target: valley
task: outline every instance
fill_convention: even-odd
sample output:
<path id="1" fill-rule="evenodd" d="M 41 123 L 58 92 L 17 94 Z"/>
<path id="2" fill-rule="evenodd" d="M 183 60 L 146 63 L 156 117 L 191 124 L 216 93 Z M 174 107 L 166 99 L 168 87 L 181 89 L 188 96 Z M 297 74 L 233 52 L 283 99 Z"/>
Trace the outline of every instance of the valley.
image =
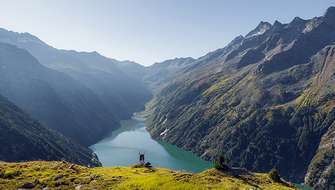
<path id="1" fill-rule="evenodd" d="M 0 29 L 0 142 L 2 146 L 0 151 L 0 181 L 0 187 L 16 188 L 24 183 L 33 183 L 38 188 L 48 186 L 58 189 L 81 186 L 89 188 L 146 189 L 161 187 L 167 189 L 174 185 L 180 189 L 212 188 L 217 189 L 295 189 L 289 182 L 311 186 L 316 190 L 335 190 L 335 8 L 330 6 L 323 15 L 307 19 L 296 17 L 288 23 L 262 21 L 246 35 L 237 36 L 227 45 L 197 58 L 174 58 L 146 66 L 130 61 L 121 61 L 103 56 L 96 51 L 88 52 L 58 49 L 49 45 L 34 35 Z M 146 159 L 154 168 L 136 164 L 140 153 L 144 153 Z M 276 171 L 277 181 L 270 177 L 269 171 Z M 224 169 L 218 168 L 218 158 Z M 33 182 L 30 177 L 37 178 Z"/>

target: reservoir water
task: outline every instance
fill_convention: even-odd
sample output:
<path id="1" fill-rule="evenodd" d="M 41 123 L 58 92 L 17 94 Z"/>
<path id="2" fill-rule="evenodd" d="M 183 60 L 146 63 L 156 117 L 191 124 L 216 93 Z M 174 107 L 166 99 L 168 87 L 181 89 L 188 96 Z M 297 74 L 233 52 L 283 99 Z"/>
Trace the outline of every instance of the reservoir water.
<path id="1" fill-rule="evenodd" d="M 138 117 L 134 117 L 131 119 L 122 121 L 120 128 L 112 132 L 112 134 L 99 142 L 90 147 L 98 156 L 103 166 L 128 166 L 138 162 L 139 152 L 145 153 L 145 160 L 151 163 L 155 167 L 161 167 L 192 172 L 199 172 L 211 167 L 213 167 L 211 163 L 201 159 L 192 153 L 181 149 L 168 143 L 160 142 L 152 139 L 148 131 L 146 130 L 143 119 Z"/>

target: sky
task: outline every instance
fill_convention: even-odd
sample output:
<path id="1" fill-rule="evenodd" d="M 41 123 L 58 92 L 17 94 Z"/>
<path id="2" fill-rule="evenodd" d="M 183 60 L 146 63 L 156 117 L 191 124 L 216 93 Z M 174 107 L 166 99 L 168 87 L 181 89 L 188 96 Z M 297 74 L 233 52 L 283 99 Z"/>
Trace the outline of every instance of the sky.
<path id="1" fill-rule="evenodd" d="M 192 57 L 196 58 L 216 49 L 223 47 L 238 35 L 244 35 L 257 26 L 260 21 L 267 21 L 271 23 L 277 20 L 283 23 L 289 22 L 296 16 L 306 19 L 323 15 L 329 6 L 335 6 L 335 0 L 0 0 L 0 27 L 17 32 L 29 32 L 54 47 L 61 49 L 71 49 L 79 51 L 96 51 L 108 57 L 120 60 L 131 60 L 144 65 L 148 65 L 177 57 Z"/>

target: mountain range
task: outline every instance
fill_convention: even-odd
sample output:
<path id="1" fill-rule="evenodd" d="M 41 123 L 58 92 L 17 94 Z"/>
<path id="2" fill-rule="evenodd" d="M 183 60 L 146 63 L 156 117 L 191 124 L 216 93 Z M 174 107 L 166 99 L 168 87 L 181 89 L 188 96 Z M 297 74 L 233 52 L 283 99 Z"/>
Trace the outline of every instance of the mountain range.
<path id="1" fill-rule="evenodd" d="M 335 7 L 330 7 L 323 16 L 306 20 L 296 17 L 288 24 L 262 22 L 248 34 L 236 37 L 227 46 L 209 53 L 199 58 L 176 58 L 146 67 L 130 61 L 120 61 L 105 57 L 96 52 L 80 52 L 54 48 L 29 33 L 17 33 L 0 28 L 0 129 L 0 140 L 8 149 L 1 149 L 0 160 L 9 161 L 36 160 L 65 160 L 84 165 L 100 165 L 93 153 L 86 147 L 93 144 L 118 127 L 121 120 L 129 118 L 132 113 L 143 110 L 146 102 L 146 125 L 153 138 L 170 143 L 191 151 L 208 160 L 213 160 L 220 156 L 224 156 L 232 166 L 245 168 L 252 171 L 263 172 L 276 168 L 285 179 L 299 183 L 303 182 L 317 189 L 335 189 L 335 101 Z"/>
<path id="2" fill-rule="evenodd" d="M 146 88 L 142 82 L 122 71 L 123 64 L 126 68 L 126 63 L 122 63 L 102 56 L 96 52 L 81 52 L 62 50 L 56 49 L 44 43 L 36 37 L 26 33 L 17 33 L 1 29 L 0 32 L 0 65 L 2 68 L 0 71 L 0 86 L 1 94 L 6 97 L 25 111 L 46 125 L 58 131 L 84 145 L 90 145 L 99 140 L 109 131 L 118 127 L 118 122 L 123 119 L 130 117 L 133 112 L 142 110 L 143 105 L 150 97 L 150 93 Z M 127 63 L 132 65 L 136 68 L 136 63 Z"/>

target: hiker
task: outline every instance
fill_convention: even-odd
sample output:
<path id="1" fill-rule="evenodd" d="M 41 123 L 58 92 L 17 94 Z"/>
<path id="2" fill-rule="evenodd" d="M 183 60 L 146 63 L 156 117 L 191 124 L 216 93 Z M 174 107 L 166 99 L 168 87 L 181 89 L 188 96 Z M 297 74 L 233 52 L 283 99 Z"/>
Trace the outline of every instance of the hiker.
<path id="1" fill-rule="evenodd" d="M 144 153 L 139 153 L 139 161 L 142 165 L 143 163 L 144 165 L 145 161 Z"/>

